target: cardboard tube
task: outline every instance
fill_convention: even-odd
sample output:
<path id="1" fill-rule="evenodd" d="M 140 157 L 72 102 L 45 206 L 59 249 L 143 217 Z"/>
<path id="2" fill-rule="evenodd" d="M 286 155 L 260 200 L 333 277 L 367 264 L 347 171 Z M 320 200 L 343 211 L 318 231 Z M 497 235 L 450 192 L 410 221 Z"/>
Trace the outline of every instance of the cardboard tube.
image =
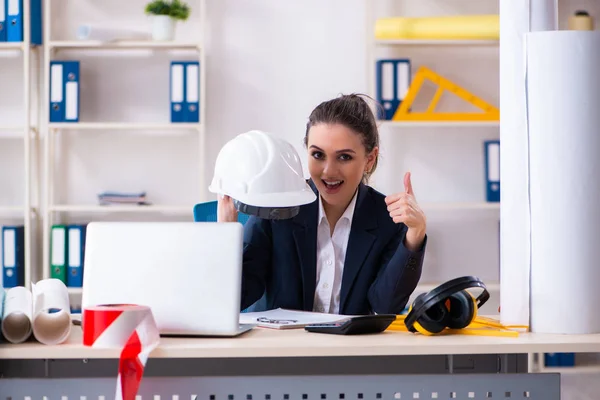
<path id="1" fill-rule="evenodd" d="M 1 329 L 3 336 L 11 343 L 19 344 L 26 341 L 31 337 L 32 331 L 31 317 L 32 311 L 32 296 L 29 290 L 22 286 L 18 286 L 9 289 L 6 293 L 2 318 Z"/>
<path id="2" fill-rule="evenodd" d="M 41 343 L 49 345 L 53 345 L 62 343 L 69 337 L 71 328 L 70 309 L 70 302 L 67 288 L 61 280 L 55 279 L 48 279 L 40 281 L 32 286 L 33 306 L 33 332 L 36 339 Z"/>

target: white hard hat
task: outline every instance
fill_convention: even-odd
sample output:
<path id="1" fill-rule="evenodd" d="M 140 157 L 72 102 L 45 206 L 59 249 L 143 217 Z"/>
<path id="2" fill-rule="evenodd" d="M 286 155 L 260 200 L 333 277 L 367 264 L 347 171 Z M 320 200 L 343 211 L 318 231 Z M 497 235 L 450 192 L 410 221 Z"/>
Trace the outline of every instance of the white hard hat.
<path id="1" fill-rule="evenodd" d="M 215 165 L 214 174 L 209 190 L 214 193 L 227 195 L 245 205 L 269 209 L 275 209 L 298 206 L 316 201 L 316 195 L 303 177 L 302 165 L 297 152 L 291 144 L 269 133 L 254 130 L 239 135 L 225 144 L 218 154 Z M 258 212 L 250 212 L 258 216 Z"/>

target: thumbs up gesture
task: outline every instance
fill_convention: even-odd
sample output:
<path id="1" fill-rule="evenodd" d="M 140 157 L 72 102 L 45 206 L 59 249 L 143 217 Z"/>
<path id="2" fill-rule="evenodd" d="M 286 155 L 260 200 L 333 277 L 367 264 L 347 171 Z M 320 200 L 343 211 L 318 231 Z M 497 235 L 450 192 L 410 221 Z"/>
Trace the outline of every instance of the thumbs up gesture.
<path id="1" fill-rule="evenodd" d="M 387 209 L 391 217 L 395 223 L 404 223 L 408 229 L 405 240 L 405 246 L 410 250 L 414 251 L 419 250 L 425 237 L 426 229 L 426 219 L 425 215 L 417 203 L 413 191 L 410 172 L 407 172 L 404 177 L 404 183 L 405 191 L 388 196 L 384 199 L 387 205 Z"/>

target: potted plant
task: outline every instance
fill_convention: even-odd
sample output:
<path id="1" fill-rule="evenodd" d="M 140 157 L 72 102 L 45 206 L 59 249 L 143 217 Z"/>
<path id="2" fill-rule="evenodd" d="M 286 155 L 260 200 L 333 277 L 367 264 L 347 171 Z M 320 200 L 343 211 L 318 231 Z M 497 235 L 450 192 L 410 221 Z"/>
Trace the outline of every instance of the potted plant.
<path id="1" fill-rule="evenodd" d="M 165 1 L 167 0 L 153 0 L 147 4 L 145 10 L 146 14 L 151 15 L 153 19 L 152 32 L 152 36 L 154 40 L 173 40 L 175 35 L 175 27 L 177 20 L 185 21 L 189 18 L 190 10 L 189 5 L 179 0 Z"/>

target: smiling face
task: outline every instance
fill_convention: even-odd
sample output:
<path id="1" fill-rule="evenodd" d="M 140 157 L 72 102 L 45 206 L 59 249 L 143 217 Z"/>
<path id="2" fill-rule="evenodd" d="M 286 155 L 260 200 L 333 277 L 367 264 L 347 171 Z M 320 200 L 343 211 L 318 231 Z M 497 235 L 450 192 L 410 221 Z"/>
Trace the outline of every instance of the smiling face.
<path id="1" fill-rule="evenodd" d="M 320 123 L 311 127 L 308 133 L 307 143 L 308 151 L 308 167 L 310 175 L 325 203 L 332 206 L 345 207 L 349 204 L 366 171 L 370 171 L 376 159 L 378 149 L 374 148 L 368 155 L 359 134 L 341 124 L 332 124 Z"/>

